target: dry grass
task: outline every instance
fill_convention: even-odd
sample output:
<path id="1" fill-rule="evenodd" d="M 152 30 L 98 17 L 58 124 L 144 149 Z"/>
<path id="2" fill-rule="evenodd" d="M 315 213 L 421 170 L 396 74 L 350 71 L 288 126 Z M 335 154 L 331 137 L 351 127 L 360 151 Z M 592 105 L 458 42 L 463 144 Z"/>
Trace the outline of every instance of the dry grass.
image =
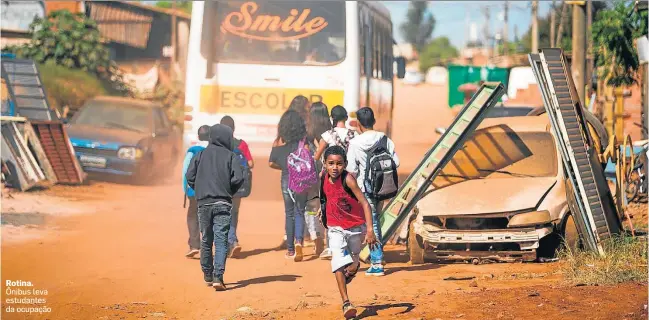
<path id="1" fill-rule="evenodd" d="M 605 256 L 601 256 L 594 252 L 579 250 L 573 251 L 569 249 L 563 249 L 560 253 L 560 257 L 563 262 L 561 267 L 566 280 L 571 283 L 575 284 L 598 285 L 610 285 L 625 282 L 647 282 L 647 241 L 646 237 L 618 237 L 607 241 L 603 244 L 606 254 Z"/>

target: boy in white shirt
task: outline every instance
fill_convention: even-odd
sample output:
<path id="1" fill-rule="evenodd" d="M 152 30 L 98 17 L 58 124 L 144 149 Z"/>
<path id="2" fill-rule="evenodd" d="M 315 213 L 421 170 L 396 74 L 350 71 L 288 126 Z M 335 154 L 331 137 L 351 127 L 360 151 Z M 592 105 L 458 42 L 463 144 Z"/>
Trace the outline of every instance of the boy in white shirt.
<path id="1" fill-rule="evenodd" d="M 393 141 L 385 136 L 385 134 L 374 130 L 373 127 L 376 121 L 372 109 L 365 107 L 357 110 L 357 117 L 361 134 L 350 140 L 347 155 L 347 165 L 346 170 L 356 177 L 358 185 L 364 193 L 370 204 L 372 212 L 373 227 L 377 242 L 370 252 L 371 267 L 367 269 L 366 275 L 371 276 L 384 276 L 384 269 L 382 263 L 383 258 L 381 226 L 379 224 L 379 214 L 381 213 L 380 202 L 370 194 L 366 188 L 366 172 L 367 152 L 385 137 L 387 140 L 387 149 L 397 167 L 399 166 L 399 161 Z"/>

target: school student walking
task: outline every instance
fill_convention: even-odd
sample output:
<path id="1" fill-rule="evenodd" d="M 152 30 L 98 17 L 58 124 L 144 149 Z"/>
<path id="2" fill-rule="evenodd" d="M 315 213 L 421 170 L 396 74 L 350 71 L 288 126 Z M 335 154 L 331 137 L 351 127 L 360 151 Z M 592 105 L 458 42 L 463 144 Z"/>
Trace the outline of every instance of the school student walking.
<path id="1" fill-rule="evenodd" d="M 194 258 L 200 251 L 200 232 L 198 220 L 198 206 L 195 196 L 195 192 L 188 184 L 185 176 L 190 163 L 195 154 L 206 148 L 201 145 L 196 145 L 188 148 L 183 163 L 182 171 L 183 183 L 183 188 L 185 196 L 183 207 L 186 207 L 186 200 L 189 199 L 189 206 L 187 212 L 187 224 L 189 235 L 188 243 L 189 247 L 189 251 L 184 255 L 188 258 Z M 209 139 L 209 134 L 210 126 L 204 125 L 198 129 L 198 140 L 207 142 Z"/>
<path id="2" fill-rule="evenodd" d="M 225 125 L 217 124 L 210 128 L 209 138 L 210 144 L 203 150 L 198 152 L 191 160 L 186 176 L 188 185 L 195 190 L 198 207 L 199 224 L 202 236 L 201 240 L 200 261 L 205 283 L 214 287 L 218 292 L 226 289 L 223 277 L 228 251 L 228 236 L 231 220 L 232 198 L 244 182 L 243 170 L 232 150 L 233 146 L 233 131 Z M 212 244 L 214 244 L 215 252 L 212 256 Z"/>
<path id="3" fill-rule="evenodd" d="M 233 138 L 234 145 L 233 150 L 243 170 L 244 176 L 244 183 L 237 193 L 233 196 L 231 217 L 231 225 L 228 237 L 229 251 L 229 257 L 232 258 L 236 257 L 241 251 L 237 235 L 237 229 L 242 198 L 249 196 L 252 185 L 252 169 L 254 166 L 254 162 L 247 143 L 241 139 Z M 233 118 L 226 115 L 221 119 L 220 123 L 231 128 L 234 133 L 235 130 L 235 124 Z"/>
<path id="4" fill-rule="evenodd" d="M 322 134 L 332 129 L 332 124 L 329 115 L 327 106 L 321 102 L 315 102 L 310 107 L 307 125 L 307 135 L 310 150 L 314 153 L 322 138 Z M 317 222 L 316 216 L 319 208 L 318 191 L 317 186 L 308 191 L 307 200 L 307 206 L 305 216 L 308 234 L 315 245 L 315 255 L 318 256 L 322 254 L 324 250 L 324 231 L 320 223 Z M 323 162 L 317 157 L 315 157 L 316 172 L 320 175 L 323 170 Z"/>
<path id="5" fill-rule="evenodd" d="M 398 187 L 397 168 L 399 164 L 393 141 L 381 132 L 375 131 L 373 127 L 376 121 L 372 109 L 365 107 L 357 110 L 357 117 L 361 134 L 350 141 L 347 156 L 347 171 L 351 173 L 357 178 L 357 182 L 371 206 L 374 231 L 377 238 L 377 244 L 370 252 L 371 265 L 365 273 L 369 276 L 384 276 L 383 257 L 383 249 L 381 243 L 381 231 L 379 215 L 381 213 L 380 202 L 391 198 L 396 194 Z"/>
<path id="6" fill-rule="evenodd" d="M 269 167 L 281 170 L 281 187 L 285 209 L 285 230 L 287 238 L 286 243 L 287 249 L 286 258 L 296 261 L 301 261 L 303 257 L 304 233 L 305 218 L 304 214 L 308 189 L 317 183 L 317 177 L 312 154 L 308 147 L 306 129 L 304 121 L 296 111 L 288 110 L 281 116 L 279 124 L 279 136 L 284 143 L 273 147 L 269 158 Z"/>

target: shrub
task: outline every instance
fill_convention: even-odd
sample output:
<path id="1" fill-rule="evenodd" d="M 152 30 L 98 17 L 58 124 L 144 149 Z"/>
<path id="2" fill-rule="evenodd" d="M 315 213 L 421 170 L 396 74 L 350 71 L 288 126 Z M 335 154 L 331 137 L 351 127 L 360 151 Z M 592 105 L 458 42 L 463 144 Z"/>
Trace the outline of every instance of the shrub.
<path id="1" fill-rule="evenodd" d="M 563 249 L 559 254 L 563 261 L 561 268 L 567 281 L 575 284 L 598 285 L 610 285 L 628 281 L 647 282 L 647 244 L 646 237 L 642 238 L 624 237 L 618 237 L 605 241 L 603 244 L 606 254 L 603 256 L 591 251 Z"/>
<path id="2" fill-rule="evenodd" d="M 39 65 L 39 69 L 46 92 L 48 101 L 51 107 L 62 111 L 63 106 L 68 106 L 73 110 L 82 106 L 86 100 L 99 95 L 107 95 L 111 93 L 111 86 L 104 81 L 100 80 L 97 76 L 78 69 L 72 69 L 50 63 Z"/>

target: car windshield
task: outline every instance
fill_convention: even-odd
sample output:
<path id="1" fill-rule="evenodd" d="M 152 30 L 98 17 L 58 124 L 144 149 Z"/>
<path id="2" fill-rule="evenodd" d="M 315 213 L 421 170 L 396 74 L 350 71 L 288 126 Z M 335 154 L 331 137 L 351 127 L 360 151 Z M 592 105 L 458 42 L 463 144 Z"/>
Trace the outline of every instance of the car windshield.
<path id="1" fill-rule="evenodd" d="M 345 53 L 345 2 L 332 1 L 222 1 L 206 1 L 205 6 L 201 50 L 203 55 L 208 61 L 238 63 L 300 65 L 326 65 L 338 63 L 344 59 Z"/>
<path id="2" fill-rule="evenodd" d="M 474 179 L 494 179 L 518 177 L 524 178 L 545 177 L 553 177 L 557 175 L 558 171 L 556 148 L 554 140 L 551 134 L 547 132 L 515 132 L 506 125 L 500 125 L 483 129 L 477 130 L 470 139 L 466 141 L 462 149 L 455 154 L 451 161 L 442 171 L 435 181 L 436 185 L 446 185 Z"/>
<path id="3" fill-rule="evenodd" d="M 151 110 L 125 102 L 90 101 L 79 111 L 71 121 L 71 123 L 108 128 L 120 129 L 137 132 L 149 132 L 151 124 Z"/>

